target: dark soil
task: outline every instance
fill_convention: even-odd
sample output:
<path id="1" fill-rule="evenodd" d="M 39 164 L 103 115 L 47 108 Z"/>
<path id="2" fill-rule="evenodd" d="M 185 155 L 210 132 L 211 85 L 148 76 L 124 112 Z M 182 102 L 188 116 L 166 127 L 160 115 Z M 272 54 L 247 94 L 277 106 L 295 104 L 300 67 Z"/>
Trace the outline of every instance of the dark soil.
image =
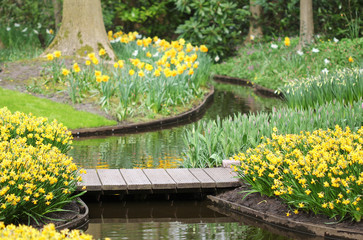
<path id="1" fill-rule="evenodd" d="M 339 223 L 334 223 L 338 221 L 337 219 L 330 219 L 323 215 L 316 215 L 311 212 L 299 212 L 298 214 L 294 214 L 292 210 L 285 203 L 278 199 L 273 197 L 262 196 L 258 193 L 252 193 L 243 199 L 243 197 L 248 193 L 241 193 L 244 191 L 249 190 L 249 185 L 243 184 L 242 186 L 233 190 L 222 193 L 217 196 L 222 199 L 235 203 L 267 214 L 290 219 L 294 221 L 299 222 L 315 224 L 322 224 L 331 227 L 363 231 L 363 221 L 359 222 L 353 222 L 349 220 L 344 221 Z M 287 212 L 290 212 L 290 216 L 288 218 L 286 215 Z"/>
<path id="2" fill-rule="evenodd" d="M 21 223 L 23 224 L 31 226 L 35 228 L 40 229 L 45 225 L 50 223 L 54 224 L 56 228 L 58 228 L 62 225 L 75 219 L 79 216 L 80 212 L 80 208 L 76 201 L 72 201 L 72 202 L 64 206 L 62 209 L 66 211 L 56 212 L 51 213 L 44 215 L 48 218 L 45 218 L 41 219 L 37 224 L 32 218 L 29 224 L 27 220 Z"/>

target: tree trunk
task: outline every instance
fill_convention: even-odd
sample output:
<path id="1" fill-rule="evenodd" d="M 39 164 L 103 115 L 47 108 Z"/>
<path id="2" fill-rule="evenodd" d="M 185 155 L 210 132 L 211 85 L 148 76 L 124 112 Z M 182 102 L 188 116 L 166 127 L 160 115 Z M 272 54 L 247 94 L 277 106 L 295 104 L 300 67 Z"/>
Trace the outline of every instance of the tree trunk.
<path id="1" fill-rule="evenodd" d="M 105 28 L 102 15 L 101 2 L 100 0 L 64 0 L 63 5 L 63 15 L 61 27 L 55 38 L 48 48 L 43 54 L 43 56 L 56 50 L 61 51 L 63 56 L 79 56 L 83 57 L 92 52 L 96 53 L 102 48 L 106 50 L 107 56 L 111 59 L 115 59 L 115 55 L 109 42 Z"/>
<path id="2" fill-rule="evenodd" d="M 260 20 L 262 11 L 262 6 L 255 3 L 255 0 L 250 0 L 250 10 L 251 14 L 249 32 L 247 38 L 245 41 L 246 42 L 250 42 L 256 38 L 259 38 L 263 36 L 262 28 L 260 24 Z"/>
<path id="3" fill-rule="evenodd" d="M 300 35 L 299 44 L 298 48 L 300 49 L 306 45 L 311 43 L 313 39 L 314 30 L 313 17 L 313 5 L 312 0 L 300 0 Z"/>
<path id="4" fill-rule="evenodd" d="M 52 0 L 53 7 L 54 13 L 55 25 L 55 29 L 56 31 L 59 27 L 61 22 L 61 4 L 60 0 Z"/>

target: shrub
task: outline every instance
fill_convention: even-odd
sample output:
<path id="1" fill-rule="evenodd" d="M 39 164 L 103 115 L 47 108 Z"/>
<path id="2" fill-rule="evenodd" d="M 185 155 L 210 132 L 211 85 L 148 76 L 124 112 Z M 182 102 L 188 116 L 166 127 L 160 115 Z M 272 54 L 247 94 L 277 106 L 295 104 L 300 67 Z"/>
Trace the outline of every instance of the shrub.
<path id="1" fill-rule="evenodd" d="M 241 35 L 240 26 L 248 21 L 249 11 L 238 7 L 236 2 L 227 0 L 220 1 L 220 0 L 203 1 L 195 0 L 191 1 L 175 0 L 176 6 L 179 11 L 190 15 L 190 18 L 184 22 L 184 24 L 179 25 L 176 31 L 181 37 L 186 39 L 195 45 L 206 44 L 208 47 L 213 58 L 217 56 L 222 57 L 233 52 L 238 40 Z"/>
<path id="2" fill-rule="evenodd" d="M 347 126 L 343 131 L 338 125 L 332 130 L 319 130 L 303 132 L 296 134 L 278 135 L 276 127 L 271 138 L 264 138 L 263 142 L 253 149 L 249 149 L 244 153 L 240 153 L 232 158 L 241 162 L 241 167 L 234 167 L 240 178 L 247 182 L 251 185 L 251 192 L 258 192 L 268 196 L 277 196 L 285 201 L 293 209 L 308 211 L 312 211 L 316 214 L 323 214 L 329 217 L 341 220 L 349 218 L 358 222 L 362 219 L 363 211 L 362 191 L 363 179 L 363 153 L 362 149 L 363 143 L 363 127 L 353 134 Z"/>

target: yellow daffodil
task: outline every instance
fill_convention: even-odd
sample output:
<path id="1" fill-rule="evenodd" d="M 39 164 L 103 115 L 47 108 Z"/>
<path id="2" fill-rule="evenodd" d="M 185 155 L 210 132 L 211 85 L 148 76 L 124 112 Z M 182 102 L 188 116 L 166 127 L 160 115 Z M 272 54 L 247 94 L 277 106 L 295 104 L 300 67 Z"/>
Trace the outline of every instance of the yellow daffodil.
<path id="1" fill-rule="evenodd" d="M 285 38 L 284 42 L 285 46 L 290 46 L 290 38 L 289 37 L 285 37 Z"/>
<path id="2" fill-rule="evenodd" d="M 65 76 L 66 76 L 71 72 L 67 69 L 63 68 L 62 70 L 62 74 Z"/>
<path id="3" fill-rule="evenodd" d="M 101 48 L 99 51 L 99 56 L 102 56 L 106 54 L 106 53 L 105 49 Z"/>
<path id="4" fill-rule="evenodd" d="M 74 63 L 73 68 L 74 72 L 78 73 L 78 71 L 79 73 L 81 69 L 80 68 L 78 64 L 79 63 Z"/>
<path id="5" fill-rule="evenodd" d="M 110 78 L 108 75 L 102 75 L 102 82 L 108 82 Z"/>
<path id="6" fill-rule="evenodd" d="M 54 59 L 54 55 L 52 54 L 48 54 L 46 55 L 47 59 L 47 60 L 52 61 Z"/>
<path id="7" fill-rule="evenodd" d="M 55 57 L 58 58 L 61 56 L 61 51 L 55 51 L 54 54 Z"/>

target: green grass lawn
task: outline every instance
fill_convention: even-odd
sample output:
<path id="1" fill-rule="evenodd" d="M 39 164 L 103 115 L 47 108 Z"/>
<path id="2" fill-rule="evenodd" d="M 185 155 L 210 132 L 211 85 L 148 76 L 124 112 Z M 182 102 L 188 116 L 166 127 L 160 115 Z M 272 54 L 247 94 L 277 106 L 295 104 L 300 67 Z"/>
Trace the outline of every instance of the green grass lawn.
<path id="1" fill-rule="evenodd" d="M 316 39 L 316 43 L 306 47 L 300 51 L 297 50 L 298 38 L 291 38 L 291 46 L 285 46 L 283 39 L 270 42 L 261 43 L 257 42 L 245 45 L 240 48 L 237 55 L 213 66 L 212 69 L 212 74 L 224 75 L 246 79 L 271 89 L 278 89 L 293 80 L 319 75 L 322 71 L 329 72 L 335 69 L 350 68 L 355 68 L 362 65 L 362 59 L 361 55 L 363 43 L 363 38 L 349 39 Z"/>
<path id="2" fill-rule="evenodd" d="M 0 87 L 0 108 L 7 107 L 11 112 L 20 111 L 26 113 L 31 113 L 35 116 L 40 117 L 40 116 L 45 117 L 52 121 L 52 120 L 56 119 L 61 122 L 70 129 L 75 129 L 87 127 L 95 127 L 111 125 L 116 125 L 118 122 L 109 120 L 101 116 L 82 111 L 75 110 L 72 106 L 55 102 L 47 99 L 41 98 L 36 97 L 31 95 L 9 90 L 4 89 Z"/>

